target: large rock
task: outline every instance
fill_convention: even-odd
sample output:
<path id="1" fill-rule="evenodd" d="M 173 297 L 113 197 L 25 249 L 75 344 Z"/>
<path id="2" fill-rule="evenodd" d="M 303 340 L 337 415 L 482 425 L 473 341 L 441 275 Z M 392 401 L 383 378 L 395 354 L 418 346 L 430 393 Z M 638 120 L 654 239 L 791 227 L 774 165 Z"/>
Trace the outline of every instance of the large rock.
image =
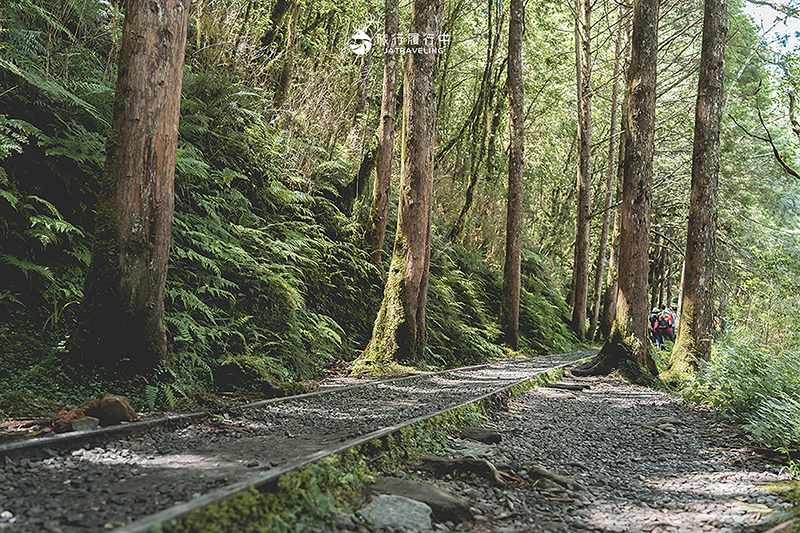
<path id="1" fill-rule="evenodd" d="M 101 398 L 84 403 L 80 407 L 87 416 L 98 418 L 102 426 L 114 425 L 123 422 L 133 421 L 137 419 L 136 413 L 130 405 L 128 401 L 124 396 L 112 395 L 106 395 Z"/>
<path id="2" fill-rule="evenodd" d="M 379 528 L 386 527 L 412 529 L 427 532 L 432 531 L 431 515 L 432 511 L 429 506 L 416 500 L 401 496 L 380 494 L 374 497 L 372 501 L 361 509 L 359 513 L 367 522 Z"/>
<path id="3" fill-rule="evenodd" d="M 394 478 L 383 478 L 378 482 L 368 487 L 373 494 L 382 494 L 400 496 L 416 500 L 430 506 L 433 516 L 437 522 L 443 522 L 450 521 L 455 523 L 470 522 L 473 518 L 469 503 L 456 497 L 450 492 L 435 486 L 417 481 Z"/>

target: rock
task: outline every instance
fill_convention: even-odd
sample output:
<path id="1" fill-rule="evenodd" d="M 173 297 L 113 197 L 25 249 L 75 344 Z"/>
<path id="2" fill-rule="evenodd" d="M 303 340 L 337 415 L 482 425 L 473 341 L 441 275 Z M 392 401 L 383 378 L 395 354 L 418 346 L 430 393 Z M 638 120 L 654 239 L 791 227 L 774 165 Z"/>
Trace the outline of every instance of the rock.
<path id="1" fill-rule="evenodd" d="M 71 431 L 86 431 L 95 429 L 99 426 L 100 422 L 98 418 L 92 417 L 84 417 L 84 418 L 72 421 L 71 424 Z"/>
<path id="2" fill-rule="evenodd" d="M 451 521 L 457 523 L 472 521 L 472 514 L 469 503 L 456 497 L 450 492 L 426 483 L 395 478 L 385 478 L 367 488 L 373 493 L 401 496 L 413 499 L 426 504 L 432 509 L 433 516 L 437 522 Z"/>
<path id="3" fill-rule="evenodd" d="M 478 427 L 465 426 L 461 428 L 460 436 L 464 439 L 467 439 L 488 444 L 495 444 L 500 443 L 502 439 L 501 435 L 496 432 L 491 431 Z"/>
<path id="4" fill-rule="evenodd" d="M 432 530 L 431 518 L 432 510 L 428 505 L 406 497 L 380 494 L 358 512 L 365 520 L 376 527 L 388 527 L 414 529 L 427 532 Z"/>
<path id="5" fill-rule="evenodd" d="M 75 430 L 72 425 L 73 422 L 86 418 L 85 412 L 81 409 L 73 409 L 69 411 L 63 410 L 58 413 L 54 419 L 53 428 L 54 433 L 62 433 Z"/>
<path id="6" fill-rule="evenodd" d="M 86 415 L 98 418 L 102 426 L 114 425 L 124 421 L 133 421 L 137 419 L 136 414 L 124 396 L 110 395 L 106 395 L 101 398 L 84 403 L 81 408 Z"/>

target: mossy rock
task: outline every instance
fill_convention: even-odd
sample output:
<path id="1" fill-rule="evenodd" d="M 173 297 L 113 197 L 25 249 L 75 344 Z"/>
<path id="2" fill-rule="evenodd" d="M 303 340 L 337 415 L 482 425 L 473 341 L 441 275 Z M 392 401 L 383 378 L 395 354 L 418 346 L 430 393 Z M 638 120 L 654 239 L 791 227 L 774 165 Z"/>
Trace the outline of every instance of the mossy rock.
<path id="1" fill-rule="evenodd" d="M 263 358 L 244 355 L 236 355 L 229 358 L 221 363 L 213 372 L 214 381 L 220 391 L 227 392 L 266 392 L 273 389 L 280 389 L 275 384 L 279 381 L 273 372 L 271 372 L 267 361 Z"/>

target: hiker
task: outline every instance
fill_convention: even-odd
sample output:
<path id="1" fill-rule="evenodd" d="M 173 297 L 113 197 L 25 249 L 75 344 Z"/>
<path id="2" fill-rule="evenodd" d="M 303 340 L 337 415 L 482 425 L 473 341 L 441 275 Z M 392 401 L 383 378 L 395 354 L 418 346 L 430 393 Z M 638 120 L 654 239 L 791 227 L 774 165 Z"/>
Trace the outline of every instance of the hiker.
<path id="1" fill-rule="evenodd" d="M 657 323 L 659 315 L 659 309 L 656 307 L 654 307 L 651 312 L 648 318 L 650 326 L 649 330 L 651 342 L 658 347 L 660 347 L 662 341 L 660 336 L 657 330 Z"/>
<path id="2" fill-rule="evenodd" d="M 662 308 L 662 309 L 658 316 L 656 323 L 656 330 L 660 338 L 660 342 L 659 346 L 662 350 L 665 349 L 665 342 L 668 340 L 674 343 L 673 319 L 671 314 L 666 312 L 666 308 Z"/>

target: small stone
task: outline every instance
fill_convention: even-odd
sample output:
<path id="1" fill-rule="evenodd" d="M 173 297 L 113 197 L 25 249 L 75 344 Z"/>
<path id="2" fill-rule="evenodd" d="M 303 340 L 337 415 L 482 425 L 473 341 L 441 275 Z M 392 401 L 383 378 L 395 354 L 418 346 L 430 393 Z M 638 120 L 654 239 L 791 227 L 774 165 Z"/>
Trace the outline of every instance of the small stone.
<path id="1" fill-rule="evenodd" d="M 385 527 L 390 526 L 395 527 L 412 528 L 423 531 L 431 530 L 431 518 L 432 510 L 428 505 L 402 496 L 384 495 L 378 495 L 360 511 L 361 516 L 368 522 L 378 527 Z"/>
<path id="2" fill-rule="evenodd" d="M 73 420 L 70 425 L 72 431 L 89 431 L 95 429 L 99 426 L 100 422 L 98 418 L 88 416 L 81 419 Z"/>
<path id="3" fill-rule="evenodd" d="M 13 518 L 13 513 L 7 510 L 5 510 L 0 513 L 0 518 L 6 520 Z"/>

